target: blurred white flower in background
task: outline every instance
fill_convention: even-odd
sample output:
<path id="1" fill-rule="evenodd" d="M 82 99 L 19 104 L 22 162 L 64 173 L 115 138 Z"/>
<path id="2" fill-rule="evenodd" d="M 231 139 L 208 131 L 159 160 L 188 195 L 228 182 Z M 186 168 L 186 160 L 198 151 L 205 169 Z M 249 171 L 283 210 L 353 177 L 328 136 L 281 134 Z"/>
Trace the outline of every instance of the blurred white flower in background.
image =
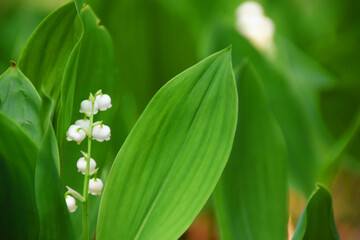
<path id="1" fill-rule="evenodd" d="M 262 51 L 268 52 L 272 52 L 273 48 L 273 40 L 275 29 L 273 21 L 269 18 L 264 15 L 264 12 L 262 7 L 259 3 L 251 1 L 247 1 L 239 5 L 236 10 L 236 27 L 239 33 L 249 40 L 255 47 Z"/>
<path id="2" fill-rule="evenodd" d="M 250 16 L 263 16 L 264 14 L 263 8 L 262 7 L 259 3 L 252 1 L 246 1 L 239 5 L 236 11 L 237 16 L 241 17 Z"/>

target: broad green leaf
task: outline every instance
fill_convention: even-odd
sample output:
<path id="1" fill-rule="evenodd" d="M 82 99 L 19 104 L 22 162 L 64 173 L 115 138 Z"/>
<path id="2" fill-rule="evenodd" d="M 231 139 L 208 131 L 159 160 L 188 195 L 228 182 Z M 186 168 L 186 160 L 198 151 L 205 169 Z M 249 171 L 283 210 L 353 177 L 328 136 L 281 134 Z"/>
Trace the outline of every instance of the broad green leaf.
<path id="1" fill-rule="evenodd" d="M 31 138 L 28 136 L 20 125 L 0 111 L 0 180 L 3 184 L 0 194 L 1 214 L 0 230 L 2 239 L 12 239 L 16 240 L 29 239 L 38 239 L 39 229 L 39 222 L 36 207 L 34 185 L 34 174 L 36 161 L 38 152 L 38 148 Z"/>
<path id="2" fill-rule="evenodd" d="M 221 239 L 228 240 L 246 239 L 253 240 L 274 239 L 285 240 L 287 235 L 287 186 L 287 160 L 285 143 L 280 128 L 271 111 L 262 82 L 251 65 L 246 63 L 236 78 L 239 101 L 238 112 L 238 123 L 233 147 L 229 160 L 213 194 L 215 207 Z"/>
<path id="3" fill-rule="evenodd" d="M 31 83 L 15 65 L 13 62 L 12 66 L 4 73 L 0 77 L 0 111 L 6 115 L 20 126 L 31 138 L 35 144 L 39 145 L 42 137 L 42 129 L 39 116 L 40 110 L 40 97 Z"/>
<path id="4" fill-rule="evenodd" d="M 48 125 L 48 128 L 45 134 L 40 148 L 35 171 L 35 189 L 36 201 L 39 217 L 40 226 L 39 235 L 39 239 L 74 239 L 69 215 L 64 198 L 63 190 L 60 181 L 60 177 L 55 162 L 57 164 L 59 156 L 53 153 L 59 152 L 53 147 L 57 147 L 55 135 L 51 125 Z"/>
<path id="5" fill-rule="evenodd" d="M 119 152 L 112 167 L 106 184 L 101 202 L 97 230 L 97 239 L 178 239 L 191 223 L 204 205 L 214 188 L 226 163 L 230 153 L 236 125 L 237 113 L 237 101 L 236 88 L 232 73 L 230 49 L 226 49 L 207 58 L 191 68 L 178 75 L 164 86 L 153 98 L 144 111 Z"/>
<path id="6" fill-rule="evenodd" d="M 42 21 L 42 22 L 33 33 L 27 43 L 19 59 L 19 67 L 32 82 L 37 89 L 41 90 L 53 100 L 57 101 L 59 97 L 61 88 L 60 87 L 62 80 L 65 66 L 71 53 L 81 34 L 81 28 L 80 21 L 73 2 L 69 2 L 52 13 Z"/>
<path id="7" fill-rule="evenodd" d="M 311 196 L 307 204 L 298 223 L 292 240 L 316 240 L 321 239 L 334 240 L 338 240 L 340 239 L 337 232 L 334 219 L 332 205 L 332 200 L 331 195 L 327 189 L 320 185 L 317 185 L 316 189 Z"/>

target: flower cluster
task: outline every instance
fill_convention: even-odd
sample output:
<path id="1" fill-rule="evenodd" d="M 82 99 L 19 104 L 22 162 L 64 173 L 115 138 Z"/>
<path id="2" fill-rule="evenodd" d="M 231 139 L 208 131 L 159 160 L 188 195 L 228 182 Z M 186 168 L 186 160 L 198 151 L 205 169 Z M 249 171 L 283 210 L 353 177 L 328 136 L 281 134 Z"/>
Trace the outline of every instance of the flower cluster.
<path id="1" fill-rule="evenodd" d="M 256 47 L 262 50 L 268 51 L 272 50 L 273 44 L 273 38 L 275 29 L 273 21 L 269 18 L 264 15 L 264 12 L 262 7 L 259 3 L 251 1 L 246 1 L 238 6 L 236 10 L 236 26 L 238 31 L 252 43 Z"/>
<path id="2" fill-rule="evenodd" d="M 100 142 L 106 141 L 110 140 L 111 133 L 110 128 L 101 122 L 94 123 L 91 134 L 88 132 L 90 131 L 89 127 L 90 121 L 86 118 L 98 113 L 98 110 L 104 111 L 112 106 L 110 97 L 106 94 L 101 95 L 97 95 L 93 103 L 89 100 L 83 100 L 81 103 L 80 113 L 85 113 L 85 119 L 76 120 L 75 124 L 71 125 L 68 130 L 66 134 L 68 141 L 74 141 L 80 144 L 84 140 L 86 136 L 92 136 L 92 139 L 96 140 Z"/>
<path id="3" fill-rule="evenodd" d="M 84 188 L 88 194 L 97 195 L 101 195 L 101 193 L 103 186 L 102 180 L 96 177 L 98 169 L 96 166 L 96 161 L 90 157 L 91 147 L 91 140 L 95 140 L 101 142 L 110 140 L 111 133 L 110 128 L 101 121 L 95 122 L 93 120 L 94 115 L 100 111 L 104 111 L 112 107 L 111 103 L 111 99 L 109 95 L 103 94 L 100 89 L 95 95 L 90 94 L 89 99 L 82 101 L 80 105 L 80 113 L 85 113 L 85 118 L 78 120 L 74 124 L 70 126 L 66 133 L 67 141 L 76 141 L 78 145 L 88 136 L 88 153 L 81 151 L 83 156 L 79 158 L 76 164 L 78 171 L 85 175 Z M 86 202 L 88 196 L 81 196 L 78 192 L 68 187 L 68 191 L 65 195 L 65 199 L 69 212 L 74 212 L 77 208 L 76 202 L 75 197 L 82 202 Z M 91 175 L 95 175 L 92 179 L 88 180 Z M 69 194 L 73 195 L 74 197 L 70 196 Z"/>

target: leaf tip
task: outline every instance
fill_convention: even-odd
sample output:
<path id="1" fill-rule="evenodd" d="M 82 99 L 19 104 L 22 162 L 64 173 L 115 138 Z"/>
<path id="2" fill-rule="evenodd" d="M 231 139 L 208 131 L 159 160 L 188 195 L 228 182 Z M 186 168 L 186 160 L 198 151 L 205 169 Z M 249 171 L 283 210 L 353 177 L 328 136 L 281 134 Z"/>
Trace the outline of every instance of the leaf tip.
<path id="1" fill-rule="evenodd" d="M 232 45 L 229 45 L 229 46 L 218 52 L 221 54 L 226 54 L 231 55 L 232 49 Z"/>
<path id="2" fill-rule="evenodd" d="M 326 186 L 321 183 L 317 183 L 312 195 L 314 195 L 319 192 L 323 192 L 321 193 L 328 195 L 331 199 L 331 194 L 329 189 Z"/>

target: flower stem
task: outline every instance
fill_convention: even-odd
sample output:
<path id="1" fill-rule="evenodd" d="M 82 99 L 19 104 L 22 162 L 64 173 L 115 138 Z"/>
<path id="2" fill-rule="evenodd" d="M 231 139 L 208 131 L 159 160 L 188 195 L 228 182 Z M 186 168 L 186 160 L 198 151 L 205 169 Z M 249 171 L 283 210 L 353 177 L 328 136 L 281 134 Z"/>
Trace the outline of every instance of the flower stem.
<path id="1" fill-rule="evenodd" d="M 91 149 L 92 134 L 93 124 L 93 120 L 94 102 L 92 102 L 92 108 L 89 123 L 88 145 L 88 150 L 86 160 L 86 171 L 84 181 L 83 192 L 83 196 L 85 200 L 83 203 L 82 212 L 82 222 L 83 240 L 89 240 L 89 233 L 88 212 L 88 197 L 89 181 L 90 175 L 89 171 L 90 167 Z"/>

